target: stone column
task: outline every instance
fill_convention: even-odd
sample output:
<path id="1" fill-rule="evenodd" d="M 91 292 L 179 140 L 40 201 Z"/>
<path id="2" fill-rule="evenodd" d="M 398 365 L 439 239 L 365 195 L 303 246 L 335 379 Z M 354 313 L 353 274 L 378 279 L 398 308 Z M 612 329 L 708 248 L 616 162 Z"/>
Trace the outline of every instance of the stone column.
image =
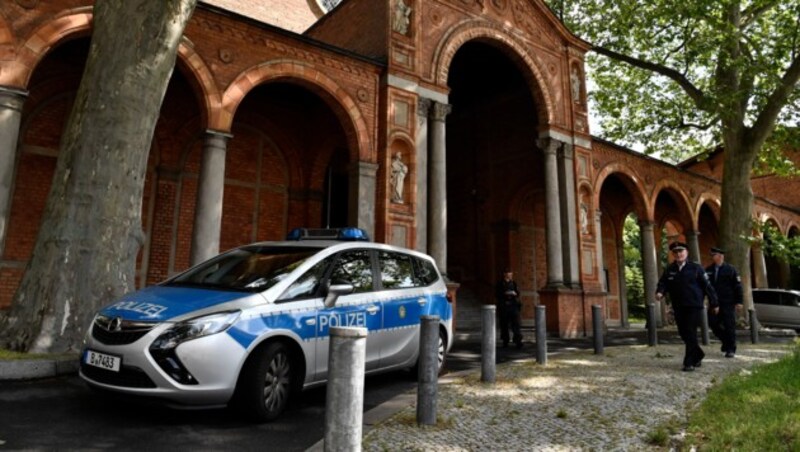
<path id="1" fill-rule="evenodd" d="M 598 276 L 602 290 L 607 292 L 608 290 L 604 269 L 605 267 L 602 234 L 602 214 L 599 209 L 595 211 L 595 235 L 597 252 L 596 252 L 598 267 Z"/>
<path id="2" fill-rule="evenodd" d="M 753 277 L 756 288 L 769 288 L 765 257 L 763 251 L 759 245 L 753 245 L 751 249 L 753 260 L 753 266 L 754 272 Z"/>
<path id="3" fill-rule="evenodd" d="M 562 246 L 561 222 L 557 151 L 562 142 L 549 138 L 541 138 L 538 143 L 543 152 L 544 156 L 545 193 L 546 203 L 546 221 L 547 271 L 548 277 L 547 286 L 551 288 L 562 287 L 564 282 Z"/>
<path id="4" fill-rule="evenodd" d="M 699 245 L 699 233 L 696 231 L 687 231 L 685 234 L 689 250 L 689 259 L 694 262 L 701 263 L 701 253 Z"/>
<path id="5" fill-rule="evenodd" d="M 348 220 L 349 224 L 355 225 L 364 230 L 369 234 L 370 238 L 374 238 L 375 213 L 376 191 L 376 176 L 378 168 L 378 164 L 363 161 L 359 161 L 350 166 L 349 183 L 349 209 Z"/>
<path id="6" fill-rule="evenodd" d="M 616 248 L 617 252 L 618 281 L 619 295 L 618 293 L 621 310 L 622 322 L 622 326 L 626 327 L 629 326 L 628 309 L 627 288 L 625 274 L 624 247 L 624 243 L 621 237 Z M 619 236 L 623 236 L 621 232 Z"/>
<path id="7" fill-rule="evenodd" d="M 423 253 L 427 253 L 428 245 L 428 143 L 429 139 L 428 128 L 428 118 L 430 114 L 432 100 L 426 98 L 420 97 L 417 104 L 418 125 L 416 137 L 416 177 L 417 195 L 416 199 L 417 203 L 416 212 L 417 221 L 415 249 Z"/>
<path id="8" fill-rule="evenodd" d="M 12 185 L 21 119 L 23 105 L 28 93 L 24 91 L 0 86 L 0 257 L 3 253 L 4 243 L 7 230 L 7 223 L 10 212 Z"/>
<path id="9" fill-rule="evenodd" d="M 641 247 L 641 251 L 643 262 L 644 289 L 645 295 L 646 305 L 656 303 L 655 294 L 658 280 L 657 263 L 657 259 L 654 230 L 654 224 L 647 221 L 640 221 Z M 657 319 L 657 323 L 661 324 L 661 319 Z M 657 309 L 657 313 L 660 313 L 660 309 Z"/>
<path id="10" fill-rule="evenodd" d="M 225 174 L 225 166 L 227 143 L 233 135 L 213 130 L 207 130 L 204 141 L 202 159 L 198 183 L 191 251 L 191 264 L 195 265 L 218 254 L 220 238 Z"/>
<path id="11" fill-rule="evenodd" d="M 431 110 L 430 124 L 431 144 L 430 155 L 428 229 L 428 252 L 435 259 L 442 274 L 447 275 L 447 204 L 446 181 L 446 116 L 451 112 L 452 106 L 434 101 Z"/>
<path id="12" fill-rule="evenodd" d="M 558 160 L 561 225 L 563 233 L 562 238 L 563 265 L 565 285 L 573 289 L 580 289 L 579 254 L 577 232 L 576 197 L 576 190 L 574 172 L 573 146 L 564 142 L 558 153 Z"/>

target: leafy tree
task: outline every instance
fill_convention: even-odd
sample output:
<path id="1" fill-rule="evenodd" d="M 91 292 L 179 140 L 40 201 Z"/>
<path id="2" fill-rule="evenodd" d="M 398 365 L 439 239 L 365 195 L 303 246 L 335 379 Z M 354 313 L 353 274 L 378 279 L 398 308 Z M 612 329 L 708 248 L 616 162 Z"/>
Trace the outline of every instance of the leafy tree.
<path id="1" fill-rule="evenodd" d="M 638 225 L 638 221 L 635 215 L 631 214 L 626 217 L 623 226 L 623 254 L 625 278 L 627 301 L 629 314 L 633 317 L 641 319 L 645 318 L 645 301 L 643 267 L 641 253 L 641 244 L 640 229 Z"/>
<path id="2" fill-rule="evenodd" d="M 722 146 L 724 150 L 720 236 L 721 245 L 728 250 L 730 261 L 740 269 L 743 279 L 749 288 L 748 243 L 740 237 L 750 235 L 753 195 L 750 183 L 751 171 L 761 158 L 784 161 L 780 151 L 797 142 L 800 95 L 796 87 L 800 73 L 800 0 L 699 0 L 693 1 L 661 0 L 624 2 L 600 0 L 551 0 L 552 5 L 568 27 L 592 44 L 594 52 L 588 60 L 597 89 L 593 94 L 594 105 L 602 116 L 601 125 L 608 138 L 627 144 L 643 143 L 647 152 L 657 152 L 674 159 Z"/>
<path id="3" fill-rule="evenodd" d="M 93 9 L 93 34 L 85 71 L 62 139 L 56 171 L 33 253 L 9 313 L 0 319 L 0 346 L 18 351 L 28 350 L 58 352 L 78 350 L 86 328 L 98 308 L 134 288 L 135 260 L 143 239 L 141 227 L 141 204 L 147 160 L 157 118 L 175 62 L 178 45 L 186 25 L 196 5 L 196 0 L 97 0 Z"/>

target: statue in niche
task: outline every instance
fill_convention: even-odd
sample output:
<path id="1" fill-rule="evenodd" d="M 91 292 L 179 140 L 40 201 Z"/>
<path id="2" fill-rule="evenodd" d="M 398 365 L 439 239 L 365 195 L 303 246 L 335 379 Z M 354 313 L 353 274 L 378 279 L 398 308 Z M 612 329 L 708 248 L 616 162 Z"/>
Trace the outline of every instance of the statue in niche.
<path id="1" fill-rule="evenodd" d="M 588 207 L 585 203 L 580 203 L 580 218 L 581 234 L 589 234 L 589 230 Z"/>
<path id="2" fill-rule="evenodd" d="M 394 11 L 393 30 L 404 35 L 407 35 L 410 22 L 410 17 L 412 10 L 412 8 L 404 3 L 404 0 L 397 0 L 396 6 Z"/>
<path id="3" fill-rule="evenodd" d="M 573 102 L 577 103 L 581 103 L 581 81 L 580 74 L 577 67 L 573 66 L 570 76 L 571 93 Z"/>
<path id="4" fill-rule="evenodd" d="M 403 195 L 404 181 L 408 171 L 408 167 L 402 160 L 402 156 L 401 152 L 397 152 L 394 157 L 391 164 L 391 175 L 390 182 L 392 189 L 392 193 L 391 198 L 392 202 L 401 204 L 404 203 Z"/>

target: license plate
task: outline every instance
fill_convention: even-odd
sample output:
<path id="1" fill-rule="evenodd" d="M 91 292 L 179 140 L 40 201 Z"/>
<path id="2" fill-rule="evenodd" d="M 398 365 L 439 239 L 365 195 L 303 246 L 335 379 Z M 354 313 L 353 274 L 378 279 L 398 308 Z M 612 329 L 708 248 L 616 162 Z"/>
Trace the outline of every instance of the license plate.
<path id="1" fill-rule="evenodd" d="M 84 363 L 88 365 L 116 372 L 119 372 L 121 367 L 121 357 L 105 354 L 91 350 L 87 350 L 84 357 Z"/>

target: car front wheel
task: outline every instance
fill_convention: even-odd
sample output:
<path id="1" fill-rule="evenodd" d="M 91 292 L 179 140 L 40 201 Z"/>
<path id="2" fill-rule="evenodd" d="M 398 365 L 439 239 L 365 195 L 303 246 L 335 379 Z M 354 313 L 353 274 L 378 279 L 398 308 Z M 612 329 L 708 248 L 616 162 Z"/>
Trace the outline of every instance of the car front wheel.
<path id="1" fill-rule="evenodd" d="M 242 370 L 236 397 L 236 403 L 243 413 L 254 420 L 261 422 L 271 421 L 277 418 L 287 407 L 293 387 L 293 380 L 295 372 L 295 367 L 286 346 L 278 342 L 269 344 L 263 351 L 257 351 L 258 355 L 251 358 Z"/>

